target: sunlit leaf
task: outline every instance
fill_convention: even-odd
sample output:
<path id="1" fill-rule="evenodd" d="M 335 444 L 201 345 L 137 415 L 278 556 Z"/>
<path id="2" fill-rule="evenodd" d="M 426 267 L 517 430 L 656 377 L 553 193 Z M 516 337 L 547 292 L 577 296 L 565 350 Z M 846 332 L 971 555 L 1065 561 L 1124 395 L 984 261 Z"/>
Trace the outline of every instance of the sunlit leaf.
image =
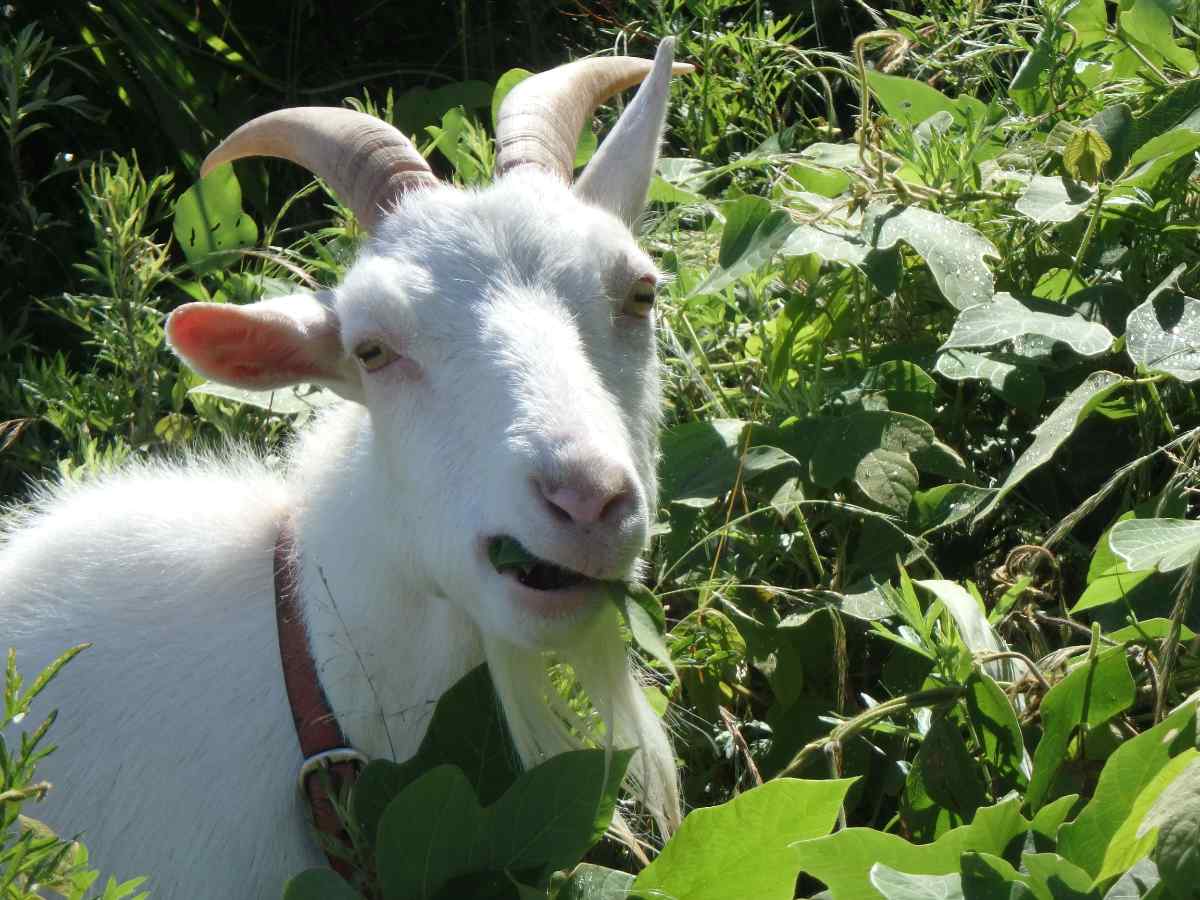
<path id="1" fill-rule="evenodd" d="M 1112 157 L 1112 152 L 1108 145 L 1094 128 L 1085 127 L 1077 129 L 1063 149 L 1063 163 L 1069 175 L 1076 180 L 1095 185 L 1102 179 L 1104 166 Z"/>
<path id="2" fill-rule="evenodd" d="M 1110 532 L 1109 540 L 1113 551 L 1126 563 L 1130 570 L 1154 570 L 1165 572 L 1176 570 L 1190 564 L 1200 553 L 1200 522 L 1182 519 L 1160 518 L 1131 519 L 1117 523 Z"/>
<path id="3" fill-rule="evenodd" d="M 690 812 L 680 829 L 655 860 L 635 878 L 633 893 L 643 897 L 671 897 L 690 900 L 791 900 L 799 867 L 789 844 L 826 833 L 831 829 L 852 780 L 809 781 L 785 778 L 775 780 L 748 791 L 719 806 Z"/>
<path id="4" fill-rule="evenodd" d="M 898 241 L 904 241 L 924 258 L 943 295 L 953 307 L 963 309 L 991 301 L 994 293 L 994 280 L 991 271 L 984 262 L 984 257 L 999 258 L 999 252 L 991 242 L 972 227 L 934 212 L 917 207 L 890 207 L 883 204 L 874 204 L 869 209 L 862 228 L 863 238 L 874 246 L 881 249 L 893 247 Z"/>

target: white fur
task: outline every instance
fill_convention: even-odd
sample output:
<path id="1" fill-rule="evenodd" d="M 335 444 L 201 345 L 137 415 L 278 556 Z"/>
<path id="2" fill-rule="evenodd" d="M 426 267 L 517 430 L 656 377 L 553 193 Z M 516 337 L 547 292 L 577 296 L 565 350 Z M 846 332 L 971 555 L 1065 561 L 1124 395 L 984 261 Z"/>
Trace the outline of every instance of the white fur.
<path id="1" fill-rule="evenodd" d="M 411 195 L 387 217 L 338 290 L 239 308 L 248 330 L 265 329 L 322 363 L 325 380 L 347 398 L 305 430 L 276 471 L 246 451 L 134 466 L 85 484 L 46 489 L 14 520 L 0 549 L 0 645 L 15 645 L 22 670 L 31 673 L 74 642 L 94 643 L 47 691 L 44 707 L 62 711 L 44 773 L 56 786 L 43 806 L 28 810 L 67 834 L 81 833 L 97 864 L 124 877 L 145 872 L 157 899 L 277 897 L 285 877 L 323 861 L 304 821 L 294 782 L 300 757 L 281 678 L 274 622 L 272 551 L 281 522 L 292 520 L 301 558 L 301 600 L 324 689 L 351 743 L 372 757 L 403 759 L 415 751 L 440 693 L 486 657 L 521 756 L 530 764 L 603 731 L 610 746 L 642 746 L 630 781 L 665 830 L 679 821 L 675 766 L 667 738 L 632 673 L 612 608 L 595 596 L 576 611 L 530 610 L 512 579 L 495 573 L 485 554 L 488 538 L 511 534 L 538 556 L 601 579 L 633 578 L 655 506 L 659 392 L 652 319 L 631 315 L 624 304 L 634 282 L 656 272 L 621 220 L 595 204 L 596 177 L 586 202 L 550 177 L 520 169 L 483 192 L 432 189 Z M 625 485 L 619 512 L 603 522 L 565 521 L 545 501 L 543 483 L 583 490 L 601 481 Z M 544 670 L 547 649 L 570 662 L 606 727 L 577 720 L 550 688 Z M 403 359 L 374 373 L 358 366 L 353 353 L 367 339 L 382 341 Z M 196 369 L 220 370 L 221 354 L 191 346 L 181 349 Z M 192 324 L 230 309 L 194 308 Z"/>

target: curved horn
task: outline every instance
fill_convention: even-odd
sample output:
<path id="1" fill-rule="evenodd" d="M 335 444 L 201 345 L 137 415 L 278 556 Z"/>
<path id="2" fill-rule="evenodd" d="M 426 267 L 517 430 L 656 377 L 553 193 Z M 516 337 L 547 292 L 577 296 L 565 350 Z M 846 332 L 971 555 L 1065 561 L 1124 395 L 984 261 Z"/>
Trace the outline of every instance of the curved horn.
<path id="1" fill-rule="evenodd" d="M 580 60 L 527 78 L 512 89 L 503 102 L 497 118 L 496 134 L 497 152 L 495 170 L 497 177 L 521 165 L 536 165 L 570 183 L 578 139 L 584 125 L 598 106 L 616 94 L 641 82 L 652 70 L 652 61 L 628 57 L 604 57 Z M 685 74 L 694 70 L 689 64 L 674 64 L 672 74 Z"/>
<path id="2" fill-rule="evenodd" d="M 298 107 L 268 113 L 243 124 L 207 156 L 201 168 L 202 177 L 221 164 L 249 156 L 270 156 L 294 161 L 325 180 L 366 229 L 371 230 L 377 224 L 383 208 L 406 191 L 439 183 L 429 166 L 408 138 L 389 124 L 364 113 L 339 107 Z"/>

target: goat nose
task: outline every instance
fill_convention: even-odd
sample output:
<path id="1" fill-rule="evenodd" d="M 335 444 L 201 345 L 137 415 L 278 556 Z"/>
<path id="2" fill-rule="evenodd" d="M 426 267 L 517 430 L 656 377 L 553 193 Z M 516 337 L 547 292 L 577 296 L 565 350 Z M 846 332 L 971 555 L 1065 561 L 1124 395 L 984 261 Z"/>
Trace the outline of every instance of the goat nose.
<path id="1" fill-rule="evenodd" d="M 585 472 L 577 472 L 560 481 L 549 481 L 539 477 L 538 485 L 541 495 L 551 512 L 557 519 L 583 525 L 619 521 L 635 503 L 635 492 L 632 482 L 623 469 L 615 465 L 599 467 L 593 465 Z"/>

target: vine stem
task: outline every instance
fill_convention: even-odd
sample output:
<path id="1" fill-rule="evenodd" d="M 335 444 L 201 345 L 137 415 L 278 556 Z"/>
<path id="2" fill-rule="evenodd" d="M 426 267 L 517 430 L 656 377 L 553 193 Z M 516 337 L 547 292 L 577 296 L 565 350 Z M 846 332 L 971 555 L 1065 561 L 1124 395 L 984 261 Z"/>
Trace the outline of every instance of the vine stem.
<path id="1" fill-rule="evenodd" d="M 870 102 L 871 96 L 865 61 L 865 48 L 867 44 L 881 40 L 892 42 L 905 40 L 904 36 L 893 30 L 877 30 L 862 34 L 856 38 L 853 45 L 860 83 L 860 119 L 858 140 L 859 158 L 864 167 L 866 166 L 866 136 L 870 113 Z M 877 155 L 877 175 L 881 180 L 884 176 L 882 158 Z"/>
<path id="2" fill-rule="evenodd" d="M 1079 270 L 1080 266 L 1093 238 L 1101 213 L 1106 194 L 1103 186 L 1098 185 L 1096 194 L 1095 205 L 1091 216 L 1061 293 L 1060 298 L 1065 298 Z"/>
<path id="3" fill-rule="evenodd" d="M 864 731 L 876 722 L 893 714 L 921 707 L 934 706 L 955 701 L 963 695 L 965 689 L 960 686 L 948 686 L 914 692 L 885 701 L 836 726 L 828 735 L 809 742 L 799 751 L 777 777 L 786 777 L 801 769 L 815 754 L 827 752 L 827 748 L 838 745 Z"/>

